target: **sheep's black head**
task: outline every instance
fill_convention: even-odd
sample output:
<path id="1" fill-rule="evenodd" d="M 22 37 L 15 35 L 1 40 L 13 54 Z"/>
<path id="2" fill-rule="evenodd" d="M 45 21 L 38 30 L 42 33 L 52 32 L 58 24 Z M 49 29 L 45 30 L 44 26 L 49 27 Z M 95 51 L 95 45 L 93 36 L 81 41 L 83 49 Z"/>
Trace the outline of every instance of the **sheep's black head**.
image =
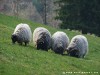
<path id="1" fill-rule="evenodd" d="M 61 45 L 59 48 L 58 46 L 55 50 L 55 53 L 59 54 L 63 54 L 64 50 L 64 49 Z"/>
<path id="2" fill-rule="evenodd" d="M 64 50 L 64 46 L 63 42 L 62 42 L 58 40 L 59 41 L 55 41 L 57 42 L 53 45 L 56 46 L 54 48 L 54 52 L 58 54 L 63 54 Z"/>
<path id="3" fill-rule="evenodd" d="M 37 49 L 40 49 L 47 50 L 48 43 L 47 42 L 46 36 L 42 36 L 41 38 L 37 40 Z"/>
<path id="4" fill-rule="evenodd" d="M 67 52 L 69 56 L 78 57 L 78 53 L 79 51 L 75 48 L 69 47 L 71 48 L 67 48 Z"/>
<path id="5" fill-rule="evenodd" d="M 13 34 L 12 33 L 11 40 L 12 38 L 12 43 L 15 44 L 15 43 L 18 39 L 17 35 Z"/>

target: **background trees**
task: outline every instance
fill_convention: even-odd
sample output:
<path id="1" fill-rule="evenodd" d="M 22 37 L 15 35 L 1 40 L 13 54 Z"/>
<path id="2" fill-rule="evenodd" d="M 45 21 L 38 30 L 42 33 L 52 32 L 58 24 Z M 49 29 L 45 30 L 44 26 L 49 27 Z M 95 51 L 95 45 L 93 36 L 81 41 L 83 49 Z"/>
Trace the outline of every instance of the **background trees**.
<path id="1" fill-rule="evenodd" d="M 58 6 L 61 8 L 57 9 L 58 17 L 57 15 L 56 19 L 59 19 L 63 22 L 60 24 L 60 28 L 64 28 L 74 30 L 82 30 L 82 33 L 93 33 L 99 36 L 100 36 L 100 1 L 98 0 L 57 0 L 56 3 L 60 5 Z"/>
<path id="2" fill-rule="evenodd" d="M 47 15 L 50 11 L 50 3 L 53 1 L 49 0 L 33 0 L 33 5 L 35 5 L 38 11 L 42 17 L 43 18 L 43 22 L 46 26 L 48 24 L 47 19 Z"/>

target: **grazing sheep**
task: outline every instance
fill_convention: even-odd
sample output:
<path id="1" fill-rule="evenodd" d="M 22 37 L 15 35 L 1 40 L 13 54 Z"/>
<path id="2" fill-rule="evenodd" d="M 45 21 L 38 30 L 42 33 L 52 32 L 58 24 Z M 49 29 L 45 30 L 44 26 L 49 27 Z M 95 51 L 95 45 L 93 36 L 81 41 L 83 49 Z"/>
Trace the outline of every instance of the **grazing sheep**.
<path id="1" fill-rule="evenodd" d="M 45 28 L 41 27 L 39 27 L 35 29 L 33 33 L 33 42 L 37 49 L 41 49 L 47 51 L 48 51 L 49 47 L 50 49 L 51 41 L 51 35 L 49 31 Z"/>
<path id="2" fill-rule="evenodd" d="M 63 54 L 63 53 L 67 47 L 69 43 L 69 39 L 67 35 L 65 35 L 67 34 L 61 31 L 58 31 L 54 33 L 52 37 L 52 45 L 51 49 L 56 53 L 59 54 Z"/>
<path id="3" fill-rule="evenodd" d="M 25 24 L 21 23 L 17 25 L 14 31 L 14 32 L 11 37 L 12 41 L 12 43 L 18 42 L 21 46 L 24 41 L 25 45 L 25 46 L 31 41 L 32 37 L 32 33 L 30 28 L 28 24 Z"/>
<path id="4" fill-rule="evenodd" d="M 78 35 L 74 37 L 73 37 L 67 49 L 68 55 L 79 58 L 84 58 L 85 54 L 86 55 L 88 51 L 88 43 L 87 38 L 82 35 Z"/>

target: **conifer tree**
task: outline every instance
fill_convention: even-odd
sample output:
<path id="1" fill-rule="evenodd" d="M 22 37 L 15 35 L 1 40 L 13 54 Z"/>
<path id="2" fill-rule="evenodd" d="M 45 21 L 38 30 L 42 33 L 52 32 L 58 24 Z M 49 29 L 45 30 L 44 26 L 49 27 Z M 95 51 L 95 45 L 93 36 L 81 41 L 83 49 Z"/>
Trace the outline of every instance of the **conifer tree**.
<path id="1" fill-rule="evenodd" d="M 60 25 L 61 28 L 69 29 L 74 30 L 82 30 L 82 33 L 93 33 L 99 36 L 100 36 L 100 1 L 98 0 L 56 0 L 56 1 L 55 3 L 59 5 L 59 7 L 61 8 L 57 9 L 58 16 L 55 18 L 61 20 L 62 22 Z"/>

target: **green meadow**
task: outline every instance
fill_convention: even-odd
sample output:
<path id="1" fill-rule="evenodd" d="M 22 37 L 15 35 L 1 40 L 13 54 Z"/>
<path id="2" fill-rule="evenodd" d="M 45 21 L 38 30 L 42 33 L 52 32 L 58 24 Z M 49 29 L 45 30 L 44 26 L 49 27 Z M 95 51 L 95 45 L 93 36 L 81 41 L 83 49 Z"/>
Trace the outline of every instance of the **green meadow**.
<path id="1" fill-rule="evenodd" d="M 48 29 L 51 33 L 52 34 L 57 31 L 63 31 L 68 35 L 70 39 L 76 35 L 81 34 L 80 32 L 76 31 L 72 31 L 60 29 L 57 29 L 53 27 L 48 26 L 41 24 L 26 20 L 20 19 L 16 17 L 3 15 L 4 14 L 0 14 L 0 75 L 100 75 L 100 37 L 99 37 L 92 35 L 83 35 L 87 37 L 89 44 L 89 51 L 85 58 L 83 59 L 67 56 L 66 55 L 64 56 L 57 54 L 50 50 L 48 52 L 40 50 L 38 50 L 33 46 L 33 42 L 32 42 L 27 46 L 23 46 L 25 45 L 20 46 L 20 45 L 16 43 L 17 44 L 13 45 L 11 40 L 11 36 L 17 24 L 22 23 L 26 23 L 30 25 L 32 32 L 33 32 L 36 27 L 44 27 Z"/>

